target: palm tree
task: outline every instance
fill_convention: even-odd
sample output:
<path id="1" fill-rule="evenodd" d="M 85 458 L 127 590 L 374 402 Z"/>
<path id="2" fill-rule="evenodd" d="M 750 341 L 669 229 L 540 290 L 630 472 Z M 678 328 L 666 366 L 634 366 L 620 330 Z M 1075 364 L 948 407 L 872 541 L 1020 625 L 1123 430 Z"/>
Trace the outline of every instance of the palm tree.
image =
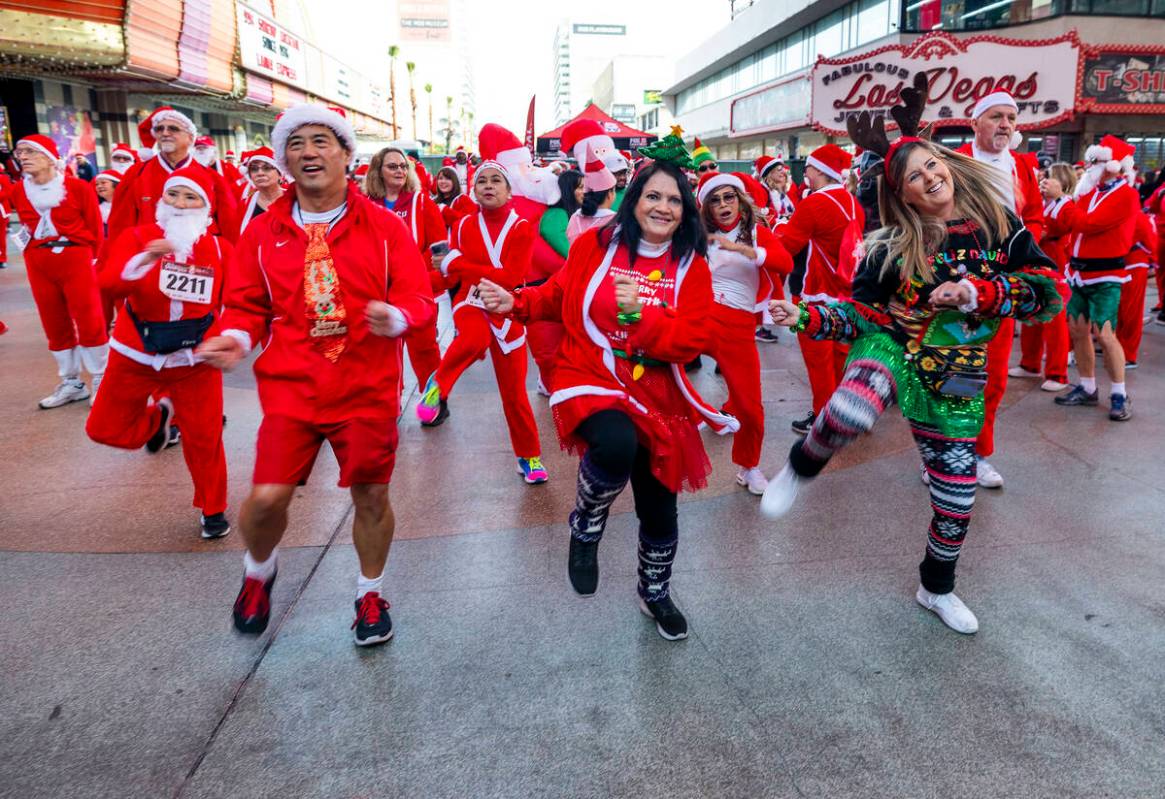
<path id="1" fill-rule="evenodd" d="M 452 111 L 454 99 L 452 96 L 446 96 L 446 107 L 447 111 L 446 116 L 445 145 L 445 149 L 447 154 L 451 152 L 451 146 L 454 120 Z"/>
<path id="2" fill-rule="evenodd" d="M 415 92 L 414 73 L 416 66 L 415 62 L 405 62 L 409 80 L 409 89 L 411 108 L 412 131 L 414 140 L 419 138 L 417 126 L 417 101 Z"/>
<path id="3" fill-rule="evenodd" d="M 394 141 L 399 137 L 398 132 L 396 109 L 395 76 L 395 62 L 400 50 L 399 46 L 393 45 L 388 47 L 388 54 L 390 58 L 390 106 L 392 133 Z"/>
<path id="4" fill-rule="evenodd" d="M 428 97 L 428 114 L 429 142 L 430 150 L 432 149 L 433 139 L 433 118 L 432 95 L 433 87 L 431 83 L 426 83 L 423 88 Z"/>

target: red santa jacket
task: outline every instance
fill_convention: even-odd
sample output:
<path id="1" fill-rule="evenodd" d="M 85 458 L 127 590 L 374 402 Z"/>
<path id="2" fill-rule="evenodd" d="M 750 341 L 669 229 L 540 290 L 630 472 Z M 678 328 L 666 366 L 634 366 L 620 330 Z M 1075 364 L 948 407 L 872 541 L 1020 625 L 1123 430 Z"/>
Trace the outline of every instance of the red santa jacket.
<path id="1" fill-rule="evenodd" d="M 452 229 L 461 218 L 477 211 L 477 204 L 467 194 L 460 194 L 448 203 L 436 203 L 447 229 Z"/>
<path id="2" fill-rule="evenodd" d="M 450 285 L 458 285 L 453 301 L 453 311 L 475 303 L 475 286 L 484 277 L 512 291 L 522 281 L 529 268 L 533 235 L 530 223 L 519 215 L 510 202 L 498 209 L 483 209 L 461 219 L 451 232 L 450 251 L 441 265 Z M 501 316 L 489 314 L 482 309 L 489 319 L 490 326 L 503 352 L 508 354 L 526 342 L 524 328 Z"/>
<path id="3" fill-rule="evenodd" d="M 1159 237 L 1165 237 L 1165 182 L 1163 182 L 1150 197 L 1147 203 L 1147 210 L 1155 215 L 1156 228 Z"/>
<path id="4" fill-rule="evenodd" d="M 864 226 L 864 213 L 856 198 L 840 184 L 833 184 L 813 192 L 799 202 L 788 222 L 775 230 L 776 236 L 787 252 L 795 256 L 805 251 L 803 272 L 799 263 L 789 287 L 807 302 L 825 302 L 839 300 L 849 296 L 852 285 L 837 272 L 843 237 L 852 220 L 856 219 L 860 228 Z"/>
<path id="5" fill-rule="evenodd" d="M 758 255 L 756 261 L 751 261 L 743 255 L 723 249 L 716 244 L 710 245 L 707 258 L 712 276 L 713 295 L 716 301 L 727 306 L 759 313 L 765 309 L 774 292 L 781 294 L 778 288 L 792 271 L 793 260 L 773 232 L 762 224 L 755 224 L 753 233 L 754 239 L 753 247 Z M 749 287 L 754 279 L 756 283 L 756 290 L 747 308 L 740 302 L 739 291 L 733 291 L 734 286 L 725 286 L 726 281 Z M 736 241 L 739 227 L 722 234 L 732 241 Z"/>
<path id="6" fill-rule="evenodd" d="M 1134 244 L 1126 258 L 1126 269 L 1147 268 L 1156 261 L 1156 249 L 1158 232 L 1154 220 L 1147 214 L 1143 212 L 1138 212 L 1136 222 Z"/>
<path id="7" fill-rule="evenodd" d="M 65 175 L 64 180 L 65 193 L 60 203 L 50 211 L 49 216 L 57 232 L 55 236 L 41 237 L 36 236 L 41 217 L 27 197 L 23 180 L 15 183 L 7 194 L 7 200 L 28 232 L 31 238 L 26 247 L 36 247 L 45 242 L 66 239 L 73 243 L 91 247 L 95 253 L 101 248 L 103 241 L 103 224 L 96 195 L 89 183 Z"/>
<path id="8" fill-rule="evenodd" d="M 1015 212 L 1031 233 L 1037 244 L 1041 242 L 1045 229 L 1045 223 L 1043 209 L 1043 200 L 1039 188 L 1038 167 L 1032 155 L 1010 150 L 1012 161 L 1012 172 L 1014 184 Z M 974 158 L 972 143 L 966 143 L 955 151 L 969 157 Z"/>
<path id="9" fill-rule="evenodd" d="M 173 170 L 161 155 L 130 167 L 116 188 L 108 224 L 109 237 L 114 240 L 122 231 L 155 221 L 155 209 L 162 196 L 164 184 Z M 207 170 L 212 176 L 215 192 L 212 202 L 213 223 L 210 232 L 219 234 L 232 243 L 238 240 L 240 223 L 237 193 L 217 171 L 199 165 L 188 157 L 184 165 L 192 165 Z"/>
<path id="10" fill-rule="evenodd" d="M 439 209 L 422 191 L 400 194 L 394 204 L 389 204 L 385 201 L 380 201 L 381 205 L 396 214 L 405 224 L 422 254 L 427 257 L 431 245 L 448 239 L 447 231 Z"/>
<path id="11" fill-rule="evenodd" d="M 514 196 L 511 202 L 518 215 L 530 223 L 530 227 L 534 234 L 532 240 L 532 251 L 527 271 L 524 277 L 525 282 L 540 282 L 561 269 L 565 261 L 538 232 L 541 218 L 547 209 L 546 205 L 522 196 Z"/>
<path id="12" fill-rule="evenodd" d="M 1135 241 L 1137 216 L 1141 215 L 1139 194 L 1124 179 L 1118 177 L 1078 198 L 1068 272 L 1069 282 L 1079 285 L 1106 282 L 1124 282 L 1128 280 L 1124 262 Z"/>
<path id="13" fill-rule="evenodd" d="M 1069 261 L 1069 248 L 1077 207 L 1073 199 L 1067 195 L 1062 195 L 1059 199 L 1047 202 L 1044 207 L 1045 221 L 1045 235 L 1039 246 L 1060 268 L 1062 273 Z"/>
<path id="14" fill-rule="evenodd" d="M 117 300 L 125 300 L 139 321 L 163 322 L 184 319 L 197 319 L 213 314 L 216 318 L 203 338 L 217 335 L 228 266 L 233 252 L 231 244 L 218 236 L 206 233 L 195 243 L 191 255 L 182 262 L 176 262 L 173 256 L 154 258 L 144 255 L 149 241 L 165 238 L 165 234 L 155 222 L 124 231 L 110 244 L 109 253 L 99 274 L 99 285 Z M 187 366 L 195 363 L 189 349 L 168 355 L 147 352 L 136 326 L 128 313 L 119 312 L 110 344 L 111 348 L 134 361 L 158 369 L 171 366 Z M 189 287 L 183 277 L 203 282 Z"/>
<path id="15" fill-rule="evenodd" d="M 236 336 L 246 344 L 263 344 L 265 350 L 253 363 L 263 412 L 318 423 L 335 423 L 356 417 L 382 420 L 394 425 L 399 412 L 401 341 L 373 334 L 363 317 L 369 301 L 380 300 L 398 308 L 412 329 L 428 323 L 435 311 L 423 260 L 403 223 L 393 214 L 384 213 L 352 186 L 348 187 L 346 211 L 326 235 L 340 284 L 340 295 L 347 314 L 347 343 L 335 364 L 312 346 L 304 296 L 304 268 L 307 234 L 292 218 L 296 192 L 289 191 L 248 226 L 234 252 L 222 323 L 223 333 Z"/>

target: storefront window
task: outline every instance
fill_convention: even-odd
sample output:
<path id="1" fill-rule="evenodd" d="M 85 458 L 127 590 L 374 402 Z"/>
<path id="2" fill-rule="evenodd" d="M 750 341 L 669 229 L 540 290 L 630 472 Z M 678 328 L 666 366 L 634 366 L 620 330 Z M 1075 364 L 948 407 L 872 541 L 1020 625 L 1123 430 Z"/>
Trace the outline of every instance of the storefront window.
<path id="1" fill-rule="evenodd" d="M 1064 14 L 1136 16 L 1158 16 L 1165 10 L 1165 0 L 912 0 L 904 5 L 902 29 L 906 32 L 923 32 L 931 30 L 973 30 L 1003 27 Z"/>

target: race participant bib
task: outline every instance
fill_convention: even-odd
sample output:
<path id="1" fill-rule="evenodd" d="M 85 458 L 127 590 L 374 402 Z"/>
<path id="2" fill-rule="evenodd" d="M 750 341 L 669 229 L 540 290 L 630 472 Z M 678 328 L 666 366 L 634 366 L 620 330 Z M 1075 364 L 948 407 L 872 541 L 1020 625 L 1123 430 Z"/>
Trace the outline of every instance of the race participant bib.
<path id="1" fill-rule="evenodd" d="M 212 301 L 214 285 L 214 270 L 209 267 L 176 263 L 168 260 L 162 260 L 159 271 L 159 290 L 172 300 L 210 305 Z"/>
<path id="2" fill-rule="evenodd" d="M 479 286 L 475 284 L 469 291 L 466 300 L 466 304 L 476 308 L 485 309 L 485 306 L 480 294 Z"/>
<path id="3" fill-rule="evenodd" d="M 18 252 L 23 252 L 31 240 L 31 235 L 27 227 L 22 224 L 17 227 L 14 231 L 9 234 L 10 239 Z"/>

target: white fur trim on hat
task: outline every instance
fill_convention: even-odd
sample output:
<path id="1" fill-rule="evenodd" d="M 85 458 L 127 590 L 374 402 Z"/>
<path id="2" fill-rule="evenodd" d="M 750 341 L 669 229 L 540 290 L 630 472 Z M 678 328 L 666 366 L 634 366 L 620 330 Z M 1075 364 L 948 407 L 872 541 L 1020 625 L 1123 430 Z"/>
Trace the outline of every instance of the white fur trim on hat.
<path id="1" fill-rule="evenodd" d="M 697 197 L 698 201 L 703 204 L 706 198 L 710 193 L 718 188 L 725 186 L 729 186 L 733 187 L 742 193 L 747 193 L 743 183 L 738 177 L 731 173 L 721 173 L 709 178 L 699 187 Z"/>
<path id="2" fill-rule="evenodd" d="M 972 119 L 977 119 L 985 113 L 991 108 L 1002 105 L 1007 106 L 1018 112 L 1018 106 L 1013 96 L 1006 91 L 998 91 L 987 95 L 979 100 L 974 107 L 971 116 Z"/>
<path id="3" fill-rule="evenodd" d="M 30 138 L 24 138 L 17 141 L 17 146 L 26 146 L 34 149 L 40 152 L 49 158 L 58 169 L 64 168 L 65 161 L 40 143 Z"/>
<path id="4" fill-rule="evenodd" d="M 510 181 L 509 173 L 505 165 L 495 160 L 487 160 L 482 162 L 476 167 L 475 176 L 480 175 L 487 169 L 493 169 L 499 171 L 507 182 L 508 185 Z"/>
<path id="5" fill-rule="evenodd" d="M 158 121 L 168 120 L 176 122 L 181 126 L 192 136 L 197 136 L 197 129 L 195 124 L 191 119 L 181 112 L 174 109 L 167 109 L 155 113 L 151 120 L 151 129 Z"/>
<path id="6" fill-rule="evenodd" d="M 529 150 L 523 146 L 498 152 L 493 162 L 508 166 L 515 166 L 527 163 L 532 163 L 532 157 Z"/>
<path id="7" fill-rule="evenodd" d="M 784 166 L 783 162 L 775 158 L 764 165 L 759 172 L 759 177 L 762 178 L 775 168 Z"/>
<path id="8" fill-rule="evenodd" d="M 199 195 L 209 209 L 211 204 L 210 199 L 204 188 L 195 181 L 183 175 L 173 175 L 166 180 L 162 191 L 179 186 L 187 188 Z"/>
<path id="9" fill-rule="evenodd" d="M 806 166 L 811 166 L 817 169 L 826 175 L 838 181 L 844 180 L 843 175 L 825 163 L 810 155 L 806 160 Z"/>
<path id="10" fill-rule="evenodd" d="M 276 123 L 271 135 L 272 147 L 278 167 L 282 173 L 289 174 L 285 158 L 287 141 L 293 132 L 306 125 L 322 125 L 332 130 L 342 144 L 349 152 L 348 166 L 352 167 L 356 158 L 356 134 L 351 124 L 344 116 L 322 105 L 305 103 L 292 106 L 282 113 Z"/>

